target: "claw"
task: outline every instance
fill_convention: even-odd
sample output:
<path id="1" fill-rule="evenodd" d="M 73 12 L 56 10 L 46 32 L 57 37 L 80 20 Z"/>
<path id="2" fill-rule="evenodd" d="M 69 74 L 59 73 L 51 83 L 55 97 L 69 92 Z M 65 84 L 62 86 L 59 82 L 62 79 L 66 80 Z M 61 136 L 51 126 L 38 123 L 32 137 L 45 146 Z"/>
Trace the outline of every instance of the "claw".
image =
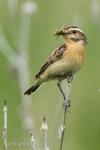
<path id="1" fill-rule="evenodd" d="M 67 79 L 68 83 L 71 83 L 73 79 L 73 76 L 68 76 Z"/>

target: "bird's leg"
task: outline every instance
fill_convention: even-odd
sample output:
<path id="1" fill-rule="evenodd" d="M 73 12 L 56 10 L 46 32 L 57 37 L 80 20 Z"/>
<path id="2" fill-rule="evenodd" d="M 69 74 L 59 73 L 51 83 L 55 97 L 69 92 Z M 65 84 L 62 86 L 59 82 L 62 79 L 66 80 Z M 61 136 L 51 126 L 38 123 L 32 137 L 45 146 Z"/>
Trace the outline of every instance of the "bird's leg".
<path id="1" fill-rule="evenodd" d="M 66 96 L 62 89 L 61 84 L 61 82 L 59 80 L 57 83 L 59 89 L 64 99 L 64 101 L 63 105 L 66 110 L 70 107 L 70 94 L 71 88 L 73 77 L 72 75 L 68 76 L 67 77 L 67 83 L 68 81 L 67 88 L 67 92 Z"/>
<path id="2" fill-rule="evenodd" d="M 66 108 L 66 111 L 69 106 L 70 108 L 70 101 L 67 100 L 66 97 L 65 93 L 63 91 L 61 86 L 61 82 L 59 81 L 58 80 L 57 84 L 60 91 L 62 95 L 64 100 L 63 105 L 65 110 Z"/>
<path id="3" fill-rule="evenodd" d="M 73 75 L 71 73 L 68 77 L 67 75 L 67 81 L 70 85 L 72 83 L 73 79 Z"/>
<path id="4" fill-rule="evenodd" d="M 66 101 L 66 97 L 63 91 L 61 86 L 61 82 L 59 81 L 57 81 L 57 84 L 60 91 L 64 99 L 64 101 Z"/>

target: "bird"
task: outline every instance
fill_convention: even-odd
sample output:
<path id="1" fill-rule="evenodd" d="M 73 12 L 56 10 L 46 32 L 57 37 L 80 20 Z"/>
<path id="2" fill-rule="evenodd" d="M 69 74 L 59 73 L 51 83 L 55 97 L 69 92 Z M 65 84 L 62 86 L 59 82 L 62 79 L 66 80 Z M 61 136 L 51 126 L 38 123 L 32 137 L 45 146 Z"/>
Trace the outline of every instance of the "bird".
<path id="1" fill-rule="evenodd" d="M 57 48 L 53 51 L 45 62 L 43 66 L 42 66 L 37 74 L 36 74 L 34 83 L 33 84 L 29 89 L 25 91 L 24 95 L 30 95 L 36 91 L 42 84 L 52 80 L 56 80 L 59 86 L 60 86 L 60 84 L 63 80 L 68 79 L 71 77 L 73 77 L 76 72 L 80 70 L 83 64 L 85 56 L 85 51 L 87 44 L 87 38 L 85 34 L 82 29 L 78 28 L 80 27 L 75 26 L 71 25 L 73 26 L 65 26 L 60 28 L 62 29 L 54 31 L 56 32 L 53 34 L 58 37 L 58 36 L 62 36 L 64 39 L 64 43 L 63 43 Z"/>

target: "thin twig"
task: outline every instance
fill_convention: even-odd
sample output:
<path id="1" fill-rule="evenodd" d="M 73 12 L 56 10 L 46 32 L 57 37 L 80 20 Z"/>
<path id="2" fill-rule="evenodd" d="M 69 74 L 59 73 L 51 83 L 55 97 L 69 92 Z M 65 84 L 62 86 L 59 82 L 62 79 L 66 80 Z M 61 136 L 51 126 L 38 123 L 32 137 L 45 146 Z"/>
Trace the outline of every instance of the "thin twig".
<path id="1" fill-rule="evenodd" d="M 4 111 L 4 128 L 2 134 L 2 135 L 4 142 L 4 150 L 7 150 L 8 147 L 7 142 L 7 108 L 6 99 L 4 102 L 3 113 Z"/>
<path id="2" fill-rule="evenodd" d="M 64 108 L 64 112 L 63 125 L 60 126 L 59 131 L 59 137 L 61 137 L 60 150 L 62 150 L 63 143 L 65 131 L 66 123 L 66 116 L 68 109 L 70 106 L 70 94 L 71 90 L 72 80 L 73 78 L 72 77 L 68 78 L 67 82 L 68 81 L 67 88 L 67 92 L 66 96 L 62 89 L 59 81 L 57 84 L 62 95 L 64 99 L 64 103 L 63 104 Z"/>
<path id="3" fill-rule="evenodd" d="M 48 129 L 47 120 L 45 116 L 43 116 L 41 128 L 41 130 L 44 136 L 44 150 L 50 150 L 47 143 L 47 133 Z"/>

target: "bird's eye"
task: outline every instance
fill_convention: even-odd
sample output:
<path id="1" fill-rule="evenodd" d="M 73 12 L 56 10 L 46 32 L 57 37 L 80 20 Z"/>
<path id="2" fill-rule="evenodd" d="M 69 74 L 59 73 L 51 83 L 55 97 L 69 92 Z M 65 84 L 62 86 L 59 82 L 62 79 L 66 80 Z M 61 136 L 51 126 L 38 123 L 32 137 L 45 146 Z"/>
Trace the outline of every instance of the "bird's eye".
<path id="1" fill-rule="evenodd" d="M 76 30 L 73 30 L 74 35 L 76 32 Z"/>

